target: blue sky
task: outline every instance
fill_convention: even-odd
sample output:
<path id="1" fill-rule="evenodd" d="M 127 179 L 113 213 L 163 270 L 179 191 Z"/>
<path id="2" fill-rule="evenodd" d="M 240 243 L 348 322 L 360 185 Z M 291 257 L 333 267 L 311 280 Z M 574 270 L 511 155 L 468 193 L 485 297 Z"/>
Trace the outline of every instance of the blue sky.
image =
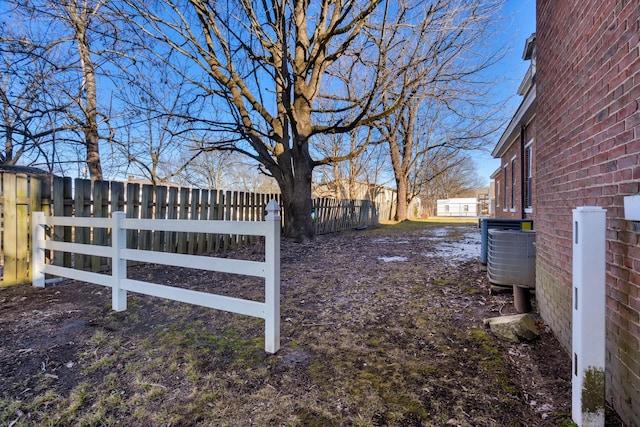
<path id="1" fill-rule="evenodd" d="M 503 16 L 504 27 L 496 43 L 501 44 L 506 44 L 508 49 L 506 56 L 494 70 L 498 87 L 497 92 L 508 98 L 507 109 L 507 115 L 512 115 L 521 101 L 521 97 L 517 95 L 517 89 L 529 65 L 529 61 L 521 60 L 525 41 L 535 30 L 535 0 L 507 0 L 502 12 Z M 484 183 L 488 186 L 491 174 L 499 167 L 500 161 L 491 157 L 490 153 L 479 153 L 473 156 L 478 172 Z M 489 151 L 493 149 L 494 144 L 487 147 Z"/>

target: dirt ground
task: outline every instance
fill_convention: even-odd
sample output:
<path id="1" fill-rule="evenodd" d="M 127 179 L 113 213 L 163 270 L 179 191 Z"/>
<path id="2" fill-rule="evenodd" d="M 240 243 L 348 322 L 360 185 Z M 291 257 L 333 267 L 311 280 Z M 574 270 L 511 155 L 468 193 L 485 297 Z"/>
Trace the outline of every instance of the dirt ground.
<path id="1" fill-rule="evenodd" d="M 514 344 L 499 341 L 482 325 L 485 318 L 515 313 L 510 294 L 493 294 L 478 261 L 479 231 L 472 225 L 403 224 L 323 236 L 306 245 L 283 241 L 281 253 L 281 349 L 275 356 L 265 353 L 262 320 L 130 293 L 127 312 L 111 311 L 109 288 L 66 280 L 38 289 L 25 285 L 0 289 L 0 426 L 50 425 L 233 426 L 571 426 L 571 360 L 535 312 L 541 338 L 529 343 Z M 129 277 L 234 296 L 260 300 L 264 288 L 258 279 L 149 265 L 129 268 Z M 234 251 L 233 257 L 262 259 L 260 244 Z M 621 425 L 612 412 L 606 425 Z"/>

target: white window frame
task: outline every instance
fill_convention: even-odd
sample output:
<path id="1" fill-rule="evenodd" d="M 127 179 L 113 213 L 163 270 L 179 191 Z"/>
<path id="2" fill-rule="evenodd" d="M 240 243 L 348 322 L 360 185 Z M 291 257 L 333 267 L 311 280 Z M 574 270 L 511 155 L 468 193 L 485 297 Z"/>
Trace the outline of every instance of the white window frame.
<path id="1" fill-rule="evenodd" d="M 504 177 L 504 181 L 503 208 L 503 212 L 507 212 L 508 210 L 508 188 L 507 184 L 508 180 L 508 164 L 503 167 Z"/>
<path id="2" fill-rule="evenodd" d="M 517 203 L 516 198 L 516 188 L 517 184 L 516 167 L 516 156 L 513 156 L 510 162 L 511 166 L 511 191 L 510 208 L 510 212 L 516 212 L 516 207 Z"/>
<path id="3" fill-rule="evenodd" d="M 533 171 L 533 138 L 525 146 L 525 161 L 526 180 L 527 196 L 525 201 L 527 205 L 524 209 L 525 213 L 533 213 L 533 195 L 532 191 Z"/>

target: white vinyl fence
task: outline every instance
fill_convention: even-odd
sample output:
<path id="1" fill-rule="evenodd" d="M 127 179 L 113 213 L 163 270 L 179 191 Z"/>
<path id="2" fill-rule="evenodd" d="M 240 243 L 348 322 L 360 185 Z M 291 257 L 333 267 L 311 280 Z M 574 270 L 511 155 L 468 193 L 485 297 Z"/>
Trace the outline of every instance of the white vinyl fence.
<path id="1" fill-rule="evenodd" d="M 112 308 L 117 311 L 127 310 L 127 291 L 144 294 L 265 319 L 265 352 L 276 353 L 280 347 L 280 208 L 274 199 L 267 204 L 265 221 L 216 221 L 128 219 L 123 212 L 114 212 L 111 218 L 87 218 L 46 216 L 41 212 L 34 212 L 32 236 L 33 242 L 32 262 L 34 286 L 45 287 L 45 274 L 69 278 L 112 288 Z M 242 235 L 265 236 L 265 258 L 264 262 L 159 252 L 126 248 L 126 230 L 155 230 L 173 232 L 238 234 Z M 264 303 L 185 289 L 127 278 L 127 260 L 259 277 L 265 278 L 265 296 Z M 101 246 L 46 240 L 46 226 L 93 227 L 111 229 L 112 246 Z M 111 275 L 45 264 L 45 250 L 51 250 L 111 258 Z"/>

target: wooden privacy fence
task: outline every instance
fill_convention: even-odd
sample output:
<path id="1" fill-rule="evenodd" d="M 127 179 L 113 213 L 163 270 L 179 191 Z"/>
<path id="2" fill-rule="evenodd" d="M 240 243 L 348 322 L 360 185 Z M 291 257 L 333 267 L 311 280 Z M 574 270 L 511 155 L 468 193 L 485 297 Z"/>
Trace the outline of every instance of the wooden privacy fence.
<path id="1" fill-rule="evenodd" d="M 0 222 L 1 240 L 0 267 L 3 279 L 0 286 L 7 286 L 30 281 L 28 267 L 30 248 L 29 240 L 30 230 L 30 213 L 36 211 L 50 212 L 51 196 L 51 189 L 49 177 L 40 175 L 36 176 L 32 175 L 9 173 L 0 173 Z"/>
<path id="2" fill-rule="evenodd" d="M 316 218 L 315 222 L 316 230 L 316 234 L 324 234 L 377 224 L 379 221 L 379 213 L 374 202 L 367 200 L 344 200 L 324 198 L 320 199 L 314 199 L 313 207 Z"/>
<path id="3" fill-rule="evenodd" d="M 112 308 L 117 311 L 127 310 L 127 291 L 134 292 L 265 319 L 265 352 L 276 353 L 280 346 L 280 236 L 281 224 L 278 204 L 273 200 L 266 206 L 267 214 L 264 221 L 210 221 L 126 219 L 124 212 L 116 212 L 109 218 L 47 217 L 41 211 L 33 214 L 32 242 L 33 286 L 45 287 L 45 273 L 101 285 L 112 288 Z M 171 254 L 139 249 L 128 249 L 128 236 L 131 231 L 150 231 L 169 233 L 217 234 L 230 233 L 265 237 L 265 257 L 263 262 L 180 254 Z M 127 261 L 159 264 L 259 277 L 265 278 L 264 302 L 241 299 L 131 279 L 127 278 Z M 111 274 L 104 274 L 45 264 L 45 250 L 61 251 L 89 256 L 106 257 L 111 259 Z M 46 238 L 46 226 L 101 229 L 112 232 L 111 245 L 92 245 L 57 241 Z"/>
<path id="4" fill-rule="evenodd" d="M 1 229 L 3 280 L 0 287 L 32 281 L 29 267 L 31 212 L 43 211 L 45 215 L 85 218 L 108 218 L 113 212 L 124 211 L 127 218 L 241 221 L 259 221 L 263 219 L 264 207 L 268 201 L 274 199 L 281 204 L 280 194 L 274 194 L 198 189 L 182 187 L 157 186 L 132 182 L 100 181 L 93 182 L 89 180 L 7 173 L 0 173 L 0 195 L 3 224 Z M 236 246 L 254 242 L 258 237 L 239 233 L 226 232 L 201 234 L 179 231 L 129 229 L 127 233 L 127 243 L 130 249 L 149 250 L 185 254 L 217 253 Z M 375 204 L 369 201 L 344 201 L 332 199 L 314 199 L 314 206 L 316 234 L 324 234 L 357 227 L 378 224 L 379 212 Z M 111 238 L 107 229 L 84 227 L 72 227 L 58 225 L 49 230 L 54 241 L 101 245 L 108 245 Z M 46 253 L 49 264 L 94 272 L 109 267 L 110 258 L 86 254 L 73 254 L 63 251 L 51 250 Z"/>

